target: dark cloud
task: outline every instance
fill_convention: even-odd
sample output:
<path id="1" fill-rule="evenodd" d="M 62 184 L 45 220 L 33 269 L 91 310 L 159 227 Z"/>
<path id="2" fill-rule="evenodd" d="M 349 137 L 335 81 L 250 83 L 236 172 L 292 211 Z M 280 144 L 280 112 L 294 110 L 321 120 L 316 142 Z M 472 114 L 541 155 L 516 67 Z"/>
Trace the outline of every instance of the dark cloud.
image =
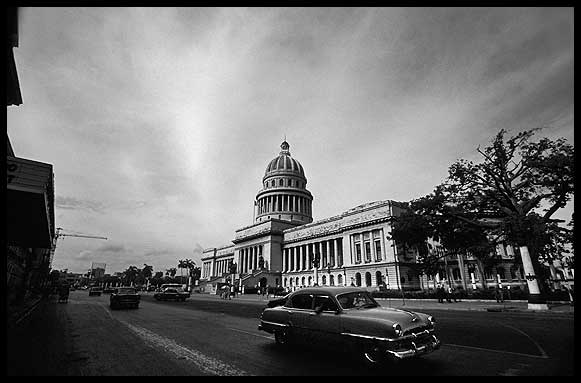
<path id="1" fill-rule="evenodd" d="M 105 245 L 96 249 L 95 251 L 104 252 L 116 253 L 120 253 L 127 252 L 127 250 L 124 245 Z"/>
<path id="2" fill-rule="evenodd" d="M 81 210 L 89 210 L 98 213 L 105 213 L 105 208 L 103 203 L 97 201 L 87 200 L 83 200 L 72 197 L 66 197 L 56 196 L 55 201 L 55 207 L 58 209 Z"/>

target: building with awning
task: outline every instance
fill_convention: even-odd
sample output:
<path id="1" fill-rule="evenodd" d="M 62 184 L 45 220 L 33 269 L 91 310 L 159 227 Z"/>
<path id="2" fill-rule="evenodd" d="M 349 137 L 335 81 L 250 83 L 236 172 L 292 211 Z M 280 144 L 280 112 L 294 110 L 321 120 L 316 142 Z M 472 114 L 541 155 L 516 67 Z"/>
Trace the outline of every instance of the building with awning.
<path id="1" fill-rule="evenodd" d="M 8 224 L 7 231 L 7 240 L 10 245 L 38 248 L 51 248 L 54 234 L 54 194 L 53 169 L 51 164 L 31 160 L 7 155 L 7 220 Z"/>
<path id="2" fill-rule="evenodd" d="M 53 166 L 50 164 L 23 158 L 16 156 L 7 133 L 7 157 L 6 204 L 7 210 L 6 221 L 6 263 L 7 267 L 6 292 L 7 311 L 25 301 L 30 294 L 37 294 L 47 285 L 55 234 L 54 201 L 54 185 Z M 7 47 L 8 51 L 7 80 L 7 107 L 23 104 L 13 48 L 18 47 L 18 7 L 8 7 L 7 12 Z"/>

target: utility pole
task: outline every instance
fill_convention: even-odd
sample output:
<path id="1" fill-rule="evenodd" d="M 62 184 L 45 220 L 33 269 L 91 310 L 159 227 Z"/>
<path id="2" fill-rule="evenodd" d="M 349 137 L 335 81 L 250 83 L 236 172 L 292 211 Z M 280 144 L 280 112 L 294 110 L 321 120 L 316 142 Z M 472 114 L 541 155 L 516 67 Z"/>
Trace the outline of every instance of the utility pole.
<path id="1" fill-rule="evenodd" d="M 96 236 L 85 235 L 75 234 L 65 234 L 60 232 L 64 229 L 60 228 L 57 228 L 56 233 L 54 237 L 52 246 L 51 251 L 50 260 L 50 264 L 52 264 L 52 262 L 56 248 L 58 238 L 65 237 L 80 237 L 85 238 L 100 239 L 107 240 L 107 238 L 106 237 Z"/>

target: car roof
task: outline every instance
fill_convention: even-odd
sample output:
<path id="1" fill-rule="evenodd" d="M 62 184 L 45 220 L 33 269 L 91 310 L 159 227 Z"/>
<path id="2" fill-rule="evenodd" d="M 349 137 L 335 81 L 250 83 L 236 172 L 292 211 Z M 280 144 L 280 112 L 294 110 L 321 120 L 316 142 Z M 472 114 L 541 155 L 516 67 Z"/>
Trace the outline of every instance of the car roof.
<path id="1" fill-rule="evenodd" d="M 324 294 L 332 295 L 334 296 L 345 293 L 353 292 L 366 291 L 365 289 L 358 287 L 347 286 L 347 287 L 342 286 L 336 287 L 330 287 L 323 286 L 319 287 L 313 287 L 303 288 L 296 291 L 291 294 L 294 295 L 300 293 Z"/>

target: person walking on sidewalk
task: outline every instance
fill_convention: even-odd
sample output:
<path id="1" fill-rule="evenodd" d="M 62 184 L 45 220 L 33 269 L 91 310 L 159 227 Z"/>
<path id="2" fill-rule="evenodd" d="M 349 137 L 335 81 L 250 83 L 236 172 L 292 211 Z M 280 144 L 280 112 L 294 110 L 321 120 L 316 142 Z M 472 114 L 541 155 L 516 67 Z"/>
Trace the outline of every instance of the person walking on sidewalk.
<path id="1" fill-rule="evenodd" d="M 444 298 L 445 294 L 443 286 L 440 283 L 437 287 L 436 291 L 436 295 L 438 299 L 438 303 L 444 303 Z"/>
<path id="2" fill-rule="evenodd" d="M 501 303 L 504 302 L 503 293 L 501 288 L 497 285 L 495 289 L 495 296 L 497 303 Z"/>

